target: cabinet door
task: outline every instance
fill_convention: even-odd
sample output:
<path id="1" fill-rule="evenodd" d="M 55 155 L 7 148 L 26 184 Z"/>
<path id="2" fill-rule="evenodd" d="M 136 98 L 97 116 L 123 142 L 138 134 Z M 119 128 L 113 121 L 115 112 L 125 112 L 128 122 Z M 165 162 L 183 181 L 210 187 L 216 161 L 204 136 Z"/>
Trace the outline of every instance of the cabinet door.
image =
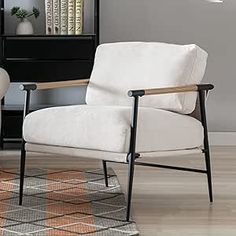
<path id="1" fill-rule="evenodd" d="M 38 60 L 46 59 L 59 60 L 67 60 L 65 59 L 72 60 L 74 59 L 79 60 L 92 60 L 94 56 L 95 48 L 95 42 L 92 36 L 90 37 L 50 37 L 44 36 L 46 37 L 6 37 L 4 43 L 4 57 L 9 60 L 12 59 Z"/>
<path id="2" fill-rule="evenodd" d="M 20 61 L 6 61 L 5 66 L 6 70 L 9 72 L 12 82 L 41 82 L 69 80 L 89 78 L 93 67 L 93 61 L 49 61 L 43 60 L 41 61 L 26 61 L 28 62 Z"/>
<path id="3" fill-rule="evenodd" d="M 10 75 L 12 82 L 45 82 L 67 80 L 80 79 L 89 78 L 92 70 L 95 51 L 95 41 L 94 36 L 52 36 L 21 36 L 11 37 L 9 36 L 4 38 L 3 65 Z"/>
<path id="4" fill-rule="evenodd" d="M 7 112 L 3 111 L 2 124 L 3 124 L 2 129 L 4 139 L 19 139 L 22 137 L 22 133 L 23 115 L 23 111 L 15 111 Z M 12 114 L 9 114 L 10 113 Z"/>

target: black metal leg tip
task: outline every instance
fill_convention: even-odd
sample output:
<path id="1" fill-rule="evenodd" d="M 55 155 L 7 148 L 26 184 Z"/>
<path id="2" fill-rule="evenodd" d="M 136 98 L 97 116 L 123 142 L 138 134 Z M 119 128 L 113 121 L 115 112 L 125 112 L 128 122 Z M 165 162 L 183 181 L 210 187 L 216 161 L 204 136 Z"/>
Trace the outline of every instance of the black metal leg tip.
<path id="1" fill-rule="evenodd" d="M 106 185 L 104 186 L 109 187 L 109 184 L 107 183 L 104 184 Z"/>

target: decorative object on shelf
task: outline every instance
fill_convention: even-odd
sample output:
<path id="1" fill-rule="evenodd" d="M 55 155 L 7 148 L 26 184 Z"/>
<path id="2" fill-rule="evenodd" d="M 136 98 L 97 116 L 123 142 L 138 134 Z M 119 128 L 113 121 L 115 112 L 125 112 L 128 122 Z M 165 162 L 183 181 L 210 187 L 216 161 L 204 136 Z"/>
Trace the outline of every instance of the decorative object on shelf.
<path id="1" fill-rule="evenodd" d="M 29 35 L 34 33 L 33 27 L 32 23 L 27 19 L 32 16 L 36 17 L 37 19 L 40 14 L 39 10 L 37 8 L 33 7 L 32 12 L 30 12 L 20 7 L 13 7 L 11 10 L 11 15 L 13 16 L 15 15 L 20 21 L 18 25 L 17 24 L 16 33 L 18 35 Z"/>
<path id="2" fill-rule="evenodd" d="M 30 35 L 34 33 L 34 31 L 32 23 L 27 19 L 22 19 L 20 23 L 17 25 L 16 32 L 17 35 Z"/>

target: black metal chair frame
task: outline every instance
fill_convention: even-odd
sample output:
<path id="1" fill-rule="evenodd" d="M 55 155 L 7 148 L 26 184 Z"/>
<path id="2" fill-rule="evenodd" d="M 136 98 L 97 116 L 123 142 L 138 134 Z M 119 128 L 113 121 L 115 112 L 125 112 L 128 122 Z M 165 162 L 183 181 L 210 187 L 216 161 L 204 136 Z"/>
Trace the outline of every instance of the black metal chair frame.
<path id="1" fill-rule="evenodd" d="M 191 172 L 206 174 L 207 176 L 208 183 L 209 199 L 212 204 L 213 200 L 212 179 L 211 171 L 210 150 L 208 138 L 208 131 L 206 113 L 206 96 L 209 90 L 213 90 L 214 86 L 210 84 L 204 84 L 200 85 L 195 85 L 194 90 L 190 89 L 185 90 L 179 89 L 181 90 L 170 91 L 171 93 L 180 92 L 189 92 L 194 91 L 198 92 L 198 94 L 200 105 L 201 122 L 203 126 L 204 130 L 204 143 L 202 151 L 204 153 L 205 159 L 206 168 L 205 170 L 189 168 L 174 166 L 154 164 L 155 163 L 146 163 L 138 161 L 140 154 L 136 152 L 136 139 L 138 118 L 139 104 L 139 98 L 146 95 L 162 94 L 153 92 L 149 93 L 148 94 L 148 90 L 137 90 L 129 91 L 128 95 L 133 98 L 133 109 L 132 114 L 131 133 L 130 146 L 129 153 L 127 157 L 127 163 L 119 162 L 114 162 L 117 163 L 128 164 L 128 189 L 127 204 L 126 221 L 130 221 L 131 203 L 132 197 L 133 181 L 134 175 L 135 165 L 139 165 L 149 167 L 161 168 L 168 169 Z M 26 141 L 22 140 L 21 156 L 20 173 L 20 182 L 19 201 L 19 205 L 22 205 L 23 197 L 24 178 L 25 170 L 25 161 L 26 157 L 25 142 Z M 24 118 L 29 112 L 31 91 L 36 90 L 37 88 L 37 84 L 29 84 L 23 85 L 20 88 L 26 92 L 25 97 L 24 114 Z M 108 183 L 107 162 L 113 162 L 111 161 L 102 160 L 105 180 L 105 184 L 108 188 Z M 161 93 L 168 93 L 168 91 Z"/>

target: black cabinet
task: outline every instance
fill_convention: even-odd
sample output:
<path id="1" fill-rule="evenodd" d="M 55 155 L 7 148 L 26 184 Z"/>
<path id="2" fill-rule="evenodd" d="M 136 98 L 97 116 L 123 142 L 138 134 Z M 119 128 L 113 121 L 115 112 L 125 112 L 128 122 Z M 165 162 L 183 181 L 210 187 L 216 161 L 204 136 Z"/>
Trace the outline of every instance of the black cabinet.
<path id="1" fill-rule="evenodd" d="M 90 76 L 93 65 L 94 55 L 97 45 L 96 44 L 95 35 L 69 36 L 56 36 L 52 37 L 44 36 L 29 36 L 31 37 L 23 36 L 9 36 L 1 35 L 2 43 L 2 65 L 8 72 L 10 74 L 11 82 L 48 82 L 64 80 L 81 79 L 87 78 Z"/>
<path id="2" fill-rule="evenodd" d="M 89 60 L 93 59 L 94 53 L 95 43 L 94 39 L 95 35 L 90 35 L 86 36 L 84 35 L 82 36 L 55 36 L 57 37 L 40 36 L 28 37 L 24 36 L 20 37 L 14 36 L 15 37 L 7 36 L 3 36 L 4 40 L 4 57 L 6 60 L 13 59 L 20 59 L 24 60 L 28 59 L 35 60 L 44 59 L 58 60 L 62 59 L 73 60 Z"/>
<path id="3" fill-rule="evenodd" d="M 4 34 L 4 0 L 0 0 L 0 29 L 1 33 L 0 38 L 0 66 L 7 70 L 10 76 L 12 82 L 48 82 L 68 80 L 89 78 L 93 67 L 95 51 L 99 43 L 99 0 L 94 0 L 94 34 L 70 35 L 25 35 L 21 36 Z M 1 147 L 5 141 L 9 142 L 10 141 L 20 140 L 21 136 L 22 116 L 22 106 L 10 105 L 5 105 L 3 100 L 2 109 L 2 120 Z"/>

